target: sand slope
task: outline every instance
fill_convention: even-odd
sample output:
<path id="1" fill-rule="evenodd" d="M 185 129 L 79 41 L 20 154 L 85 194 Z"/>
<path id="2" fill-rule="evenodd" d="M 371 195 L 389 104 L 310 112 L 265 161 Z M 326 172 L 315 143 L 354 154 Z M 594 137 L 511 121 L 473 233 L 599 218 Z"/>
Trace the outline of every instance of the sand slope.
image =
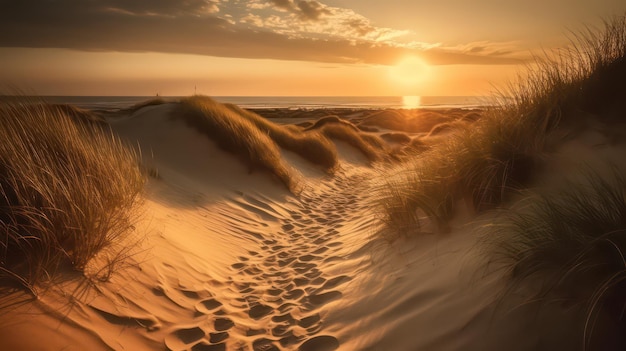
<path id="1" fill-rule="evenodd" d="M 288 193 L 278 181 L 263 173 L 249 173 L 247 168 L 230 155 L 216 148 L 210 140 L 170 116 L 172 105 L 151 106 L 110 122 L 117 134 L 141 148 L 145 161 L 154 176 L 148 181 L 146 199 L 134 234 L 124 245 L 134 245 L 133 255 L 109 281 L 89 284 L 80 279 L 70 279 L 52 287 L 33 301 L 20 291 L 0 294 L 0 344 L 2 349 L 81 350 L 334 350 L 534 350 L 573 349 L 580 341 L 567 338 L 569 330 L 581 328 L 575 314 L 562 306 L 541 310 L 521 299 L 498 299 L 504 285 L 497 267 L 485 268 L 485 256 L 475 229 L 490 218 L 474 218 L 462 213 L 453 224 L 452 234 L 401 239 L 391 243 L 386 240 L 374 209 L 372 188 L 379 173 L 365 166 L 366 160 L 348 145 L 339 144 L 342 167 L 332 179 L 309 167 L 294 154 L 284 153 L 284 157 L 304 175 L 302 191 L 298 198 Z M 587 151 L 595 146 L 582 144 Z"/>

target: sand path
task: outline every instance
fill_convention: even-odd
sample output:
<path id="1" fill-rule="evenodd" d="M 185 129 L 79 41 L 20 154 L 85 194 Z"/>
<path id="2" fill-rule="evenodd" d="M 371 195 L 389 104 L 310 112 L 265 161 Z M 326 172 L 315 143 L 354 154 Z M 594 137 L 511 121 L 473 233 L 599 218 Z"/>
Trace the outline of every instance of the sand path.
<path id="1" fill-rule="evenodd" d="M 338 273 L 334 268 L 346 259 L 342 251 L 345 244 L 341 239 L 342 228 L 355 217 L 361 217 L 363 204 L 354 187 L 364 182 L 361 175 L 347 178 L 339 176 L 312 190 L 305 190 L 298 199 L 290 198 L 288 204 L 280 206 L 261 196 L 243 196 L 233 203 L 238 206 L 260 216 L 264 221 L 256 224 L 262 229 L 265 222 L 276 222 L 278 230 L 252 230 L 249 222 L 245 229 L 254 243 L 249 246 L 258 248 L 238 257 L 229 267 L 227 280 L 213 287 L 208 297 L 197 300 L 195 306 L 198 325 L 175 329 L 165 337 L 165 343 L 170 350 L 210 350 L 245 349 L 246 343 L 253 350 L 274 350 L 285 349 L 314 350 L 334 350 L 340 346 L 336 337 L 325 332 L 323 320 L 327 305 L 342 298 L 341 287 L 352 280 L 351 275 Z M 187 297 L 206 296 L 205 292 L 191 292 Z M 233 218 L 232 225 L 241 225 L 243 221 Z"/>

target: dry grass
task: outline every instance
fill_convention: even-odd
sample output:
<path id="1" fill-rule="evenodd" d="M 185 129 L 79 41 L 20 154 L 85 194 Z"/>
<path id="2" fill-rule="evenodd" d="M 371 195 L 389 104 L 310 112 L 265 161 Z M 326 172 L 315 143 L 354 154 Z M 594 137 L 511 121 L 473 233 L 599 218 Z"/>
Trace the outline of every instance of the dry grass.
<path id="1" fill-rule="evenodd" d="M 524 188 L 541 165 L 543 153 L 548 152 L 554 140 L 552 133 L 558 128 L 575 128 L 581 124 L 579 117 L 583 115 L 605 123 L 616 117 L 610 113 L 599 115 L 599 107 L 589 102 L 608 96 L 616 97 L 614 90 L 622 95 L 625 89 L 618 82 L 626 81 L 626 17 L 621 17 L 608 24 L 603 32 L 590 32 L 577 38 L 572 48 L 559 52 L 538 63 L 538 69 L 531 71 L 527 78 L 512 86 L 502 99 L 505 104 L 481 112 L 481 118 L 463 131 L 452 136 L 446 142 L 434 146 L 430 151 L 420 154 L 393 171 L 397 176 L 388 178 L 382 186 L 381 204 L 384 210 L 384 220 L 394 228 L 420 228 L 420 217 L 414 213 L 426 213 L 432 222 L 445 223 L 454 212 L 454 207 L 461 202 L 468 205 L 477 212 L 496 207 L 506 201 L 512 193 Z M 603 100 L 603 106 L 614 106 L 622 102 Z"/>
<path id="2" fill-rule="evenodd" d="M 1 104 L 0 109 L 0 165 L 0 277 L 14 281 L 32 291 L 35 285 L 53 278 L 61 265 L 70 265 L 79 272 L 99 251 L 115 242 L 132 227 L 131 210 L 138 199 L 145 179 L 138 168 L 138 156 L 123 144 L 106 129 L 91 123 L 76 123 L 76 119 L 89 122 L 89 116 L 73 108 L 20 102 Z"/>
<path id="3" fill-rule="evenodd" d="M 409 144 L 412 140 L 410 136 L 405 133 L 399 132 L 392 132 L 388 133 L 381 134 L 381 138 L 386 141 L 395 143 L 403 145 Z"/>
<path id="4" fill-rule="evenodd" d="M 146 107 L 152 106 L 156 106 L 168 103 L 169 102 L 162 98 L 153 98 L 155 99 L 150 99 L 136 104 L 130 107 L 123 109 L 121 112 L 125 114 L 132 114 Z"/>
<path id="5" fill-rule="evenodd" d="M 359 128 L 364 127 L 373 126 L 383 128 L 390 130 L 412 133 L 428 133 L 435 125 L 453 120 L 445 111 L 427 110 L 384 110 L 372 114 L 366 118 L 359 124 Z"/>
<path id="6" fill-rule="evenodd" d="M 367 159 L 371 162 L 381 161 L 383 159 L 381 151 L 385 144 L 383 140 L 376 136 L 362 133 L 350 126 L 338 123 L 332 123 L 321 126 L 320 133 L 328 138 L 343 141 L 354 147 L 366 156 Z"/>
<path id="7" fill-rule="evenodd" d="M 626 181 L 615 171 L 614 176 L 607 180 L 594 173 L 589 173 L 585 183 L 567 183 L 558 191 L 531 197 L 519 205 L 515 212 L 507 211 L 502 213 L 497 223 L 487 227 L 485 239 L 491 249 L 489 255 L 500 264 L 504 263 L 512 279 L 512 291 L 524 285 L 525 292 L 531 291 L 531 300 L 569 302 L 576 305 L 585 302 L 587 312 L 583 345 L 589 348 L 596 318 L 601 314 L 608 314 L 608 319 L 624 328 L 624 309 L 626 305 Z M 531 290 L 526 287 L 532 282 Z"/>
<path id="8" fill-rule="evenodd" d="M 183 99 L 173 112 L 172 116 L 180 117 L 189 125 L 211 138 L 222 149 L 238 156 L 249 168 L 250 172 L 256 169 L 266 170 L 277 177 L 290 190 L 295 190 L 297 181 L 292 169 L 282 160 L 279 148 L 269 136 L 257 127 L 250 121 L 231 109 L 207 97 L 197 95 Z"/>
<path id="9" fill-rule="evenodd" d="M 304 158 L 313 163 L 322 166 L 328 173 L 333 173 L 337 166 L 338 162 L 337 152 L 333 144 L 327 139 L 323 137 L 318 133 L 302 133 L 302 130 L 289 126 L 278 125 L 254 113 L 231 104 L 225 104 L 227 108 L 254 124 L 260 130 L 265 133 L 281 147 L 287 150 L 294 152 Z"/>

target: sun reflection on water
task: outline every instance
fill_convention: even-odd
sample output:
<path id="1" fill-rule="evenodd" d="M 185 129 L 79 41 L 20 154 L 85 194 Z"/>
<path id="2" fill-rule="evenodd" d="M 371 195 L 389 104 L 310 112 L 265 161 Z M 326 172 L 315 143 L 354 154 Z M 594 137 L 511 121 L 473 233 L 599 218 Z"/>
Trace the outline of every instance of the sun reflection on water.
<path id="1" fill-rule="evenodd" d="M 403 103 L 403 107 L 407 109 L 412 109 L 417 108 L 421 106 L 421 96 L 404 96 L 402 97 Z"/>

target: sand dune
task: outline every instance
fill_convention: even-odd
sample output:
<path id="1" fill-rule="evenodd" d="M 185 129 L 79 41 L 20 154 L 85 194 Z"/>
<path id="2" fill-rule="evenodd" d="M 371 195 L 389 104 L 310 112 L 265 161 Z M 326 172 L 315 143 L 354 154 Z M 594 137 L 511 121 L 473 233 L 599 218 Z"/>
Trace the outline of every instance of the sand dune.
<path id="1" fill-rule="evenodd" d="M 43 111 L 63 121 L 65 129 L 46 128 L 46 118 L 31 126 L 15 122 L 16 130 L 4 129 L 23 149 L 0 148 L 8 161 L 0 165 L 2 246 L 28 254 L 29 243 L 42 241 L 32 229 L 42 229 L 55 256 L 32 275 L 11 269 L 24 267 L 11 250 L 0 251 L 0 348 L 14 350 L 250 350 L 254 351 L 411 350 L 624 350 L 626 202 L 625 125 L 615 114 L 621 103 L 610 102 L 611 112 L 592 102 L 603 79 L 615 83 L 613 72 L 624 72 L 626 19 L 608 25 L 603 41 L 588 40 L 572 62 L 549 63 L 514 93 L 513 103 L 482 110 L 352 111 L 270 111 L 270 119 L 198 95 L 176 102 L 153 101 L 99 118 L 86 111 L 56 106 L 57 116 L 45 105 L 28 105 L 26 111 Z M 108 249 L 84 256 L 70 244 L 93 235 L 67 226 L 52 232 L 46 225 L 55 214 L 73 213 L 72 219 L 90 211 L 102 216 L 102 208 L 115 210 L 125 230 L 100 246 Z M 72 152 L 86 164 L 100 156 L 105 149 L 108 168 L 122 161 L 131 177 L 132 201 L 106 207 L 107 188 L 122 189 L 127 180 L 98 163 L 93 174 L 75 164 L 49 161 Z M 76 180 L 99 185 L 90 197 L 79 191 Z M 53 199 L 50 188 L 67 201 L 45 207 L 36 201 Z M 143 182 L 140 167 L 147 178 L 140 203 L 134 200 Z M 97 225 L 109 217 L 95 216 L 86 224 Z M 22 170 L 23 180 L 9 177 L 14 169 Z M 70 240 L 62 238 L 67 229 L 77 232 Z M 74 131 L 76 139 L 57 131 Z M 77 209 L 76 197 L 87 207 Z M 75 129 L 97 125 L 104 129 Z"/>
<path id="2" fill-rule="evenodd" d="M 479 235 L 473 235 L 490 217 L 473 219 L 470 212 L 456 216 L 449 235 L 406 238 L 389 243 L 373 206 L 379 173 L 359 150 L 341 141 L 334 142 L 342 164 L 334 176 L 329 176 L 295 154 L 283 151 L 284 159 L 302 176 L 301 192 L 295 197 L 268 173 L 250 172 L 245 165 L 174 115 L 176 103 L 147 106 L 108 120 L 115 134 L 142 150 L 143 162 L 150 172 L 141 218 L 134 229 L 142 237 L 132 236 L 125 240 L 135 248 L 126 265 L 105 283 L 93 284 L 71 279 L 54 286 L 32 302 L 20 291 L 3 294 L 2 305 L 12 318 L 3 318 L 3 344 L 13 349 L 139 349 L 200 350 L 241 349 L 263 350 L 280 349 L 319 350 L 387 349 L 486 350 L 513 349 L 517 350 L 562 348 L 567 331 L 582 327 L 563 308 L 541 309 L 508 298 L 502 301 L 503 278 L 496 268 L 486 271 Z M 589 161 L 598 155 L 594 148 L 605 139 L 598 135 L 567 143 L 555 159 L 561 169 L 575 168 L 588 161 L 579 159 L 571 166 L 573 156 L 586 154 Z M 26 336 L 35 329 L 38 336 L 54 330 L 46 346 Z M 561 324 L 562 335 L 553 327 L 544 332 L 546 321 Z M 522 331 L 533 337 L 517 340 Z M 88 269 L 97 269 L 99 263 L 96 259 Z M 619 150 L 610 151 L 615 163 Z"/>
<path id="3" fill-rule="evenodd" d="M 374 204 L 379 171 L 369 166 L 367 158 L 348 144 L 336 142 L 341 164 L 335 175 L 330 177 L 295 154 L 282 152 L 286 161 L 303 176 L 301 192 L 295 197 L 267 172 L 249 172 L 245 165 L 173 115 L 175 103 L 144 107 L 129 114 L 108 119 L 111 126 L 120 137 L 141 148 L 145 166 L 151 170 L 136 232 L 142 234 L 125 240 L 136 247 L 126 265 L 104 283 L 89 283 L 74 279 L 52 287 L 33 302 L 20 291 L 4 293 L 0 302 L 5 313 L 0 334 L 5 349 L 57 349 L 279 350 L 503 350 L 553 349 L 569 345 L 573 349 L 580 341 L 567 338 L 572 329 L 582 328 L 578 314 L 562 307 L 544 308 L 500 295 L 505 285 L 498 267 L 485 268 L 485 252 L 476 233 L 493 214 L 473 219 L 471 212 L 456 216 L 449 235 L 406 238 L 388 242 Z M 567 162 L 584 149 L 592 160 L 598 140 L 582 141 L 568 143 L 554 161 Z M 29 336 L 33 333 L 47 337 L 45 345 Z M 587 161 L 578 159 L 574 168 Z"/>

